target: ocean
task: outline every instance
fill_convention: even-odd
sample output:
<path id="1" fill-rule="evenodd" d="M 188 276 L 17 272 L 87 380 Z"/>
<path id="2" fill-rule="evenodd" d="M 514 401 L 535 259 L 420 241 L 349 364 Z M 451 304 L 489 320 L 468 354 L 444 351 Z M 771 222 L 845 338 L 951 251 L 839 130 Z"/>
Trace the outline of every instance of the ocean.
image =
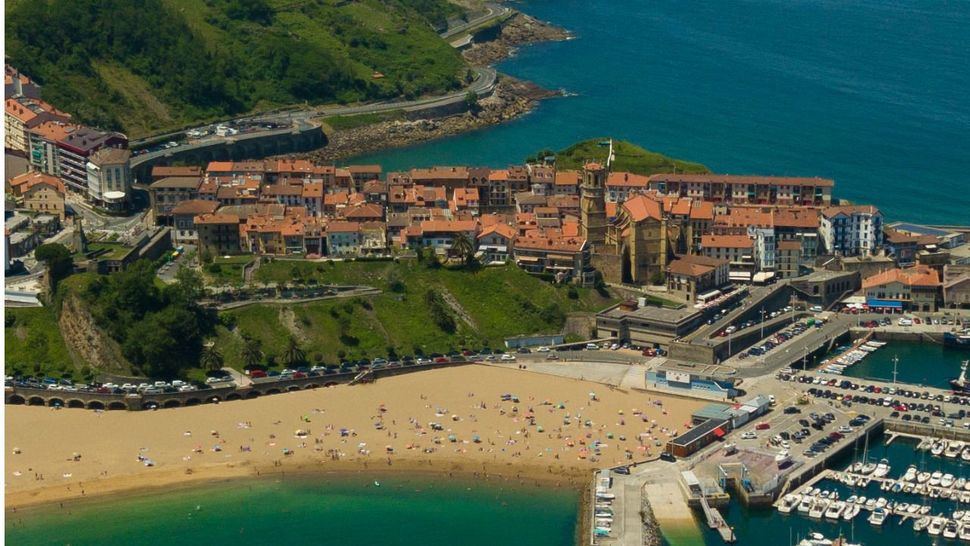
<path id="1" fill-rule="evenodd" d="M 394 476 L 363 477 L 295 476 L 279 481 L 264 478 L 236 480 L 148 495 L 133 495 L 109 500 L 65 503 L 64 508 L 56 506 L 7 513 L 5 543 L 21 546 L 61 544 L 102 546 L 138 544 L 222 545 L 309 544 L 360 545 L 492 546 L 498 544 L 574 545 L 579 494 L 575 491 L 477 482 L 465 479 Z"/>
<path id="2" fill-rule="evenodd" d="M 827 177 L 836 180 L 836 197 L 877 205 L 889 219 L 929 223 L 970 223 L 970 31 L 970 3 L 932 0 L 746 0 L 726 3 L 697 0 L 658 0 L 633 2 L 614 0 L 527 0 L 515 3 L 522 11 L 574 31 L 574 40 L 525 47 L 497 68 L 504 72 L 571 95 L 545 101 L 531 114 L 503 125 L 413 147 L 363 156 L 352 161 L 381 163 L 386 171 L 438 164 L 466 164 L 504 167 L 545 148 L 559 149 L 581 139 L 608 136 L 630 140 L 652 150 L 704 164 L 716 172 Z"/>

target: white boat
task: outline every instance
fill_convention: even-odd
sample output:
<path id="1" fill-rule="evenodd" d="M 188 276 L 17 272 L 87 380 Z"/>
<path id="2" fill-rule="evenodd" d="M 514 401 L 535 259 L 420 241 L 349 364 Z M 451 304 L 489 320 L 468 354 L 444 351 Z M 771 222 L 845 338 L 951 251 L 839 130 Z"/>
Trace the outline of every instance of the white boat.
<path id="1" fill-rule="evenodd" d="M 927 529 L 928 533 L 932 536 L 939 536 L 942 532 L 943 527 L 945 520 L 947 519 L 941 516 L 937 516 L 932 519 Z"/>
<path id="2" fill-rule="evenodd" d="M 814 498 L 809 494 L 805 494 L 802 498 L 798 505 L 797 511 L 800 513 L 808 513 L 810 510 L 813 503 Z"/>
<path id="3" fill-rule="evenodd" d="M 856 504 L 848 504 L 842 514 L 843 520 L 848 521 L 852 520 L 858 515 L 861 510 L 860 506 Z"/>
<path id="4" fill-rule="evenodd" d="M 970 462 L 970 447 L 966 447 L 961 454 L 961 459 L 964 461 Z"/>
<path id="5" fill-rule="evenodd" d="M 928 515 L 931 509 L 930 505 L 925 505 L 920 507 L 919 512 L 920 515 Z"/>
<path id="6" fill-rule="evenodd" d="M 970 541 L 970 525 L 966 524 L 960 526 L 958 532 L 958 538 L 963 541 Z"/>
<path id="7" fill-rule="evenodd" d="M 885 477 L 890 471 L 891 467 L 887 459 L 881 459 L 873 472 L 873 476 L 879 478 Z"/>
<path id="8" fill-rule="evenodd" d="M 865 505 L 867 501 L 867 499 L 865 496 L 861 496 L 856 500 L 856 504 L 860 505 L 861 506 Z"/>
<path id="9" fill-rule="evenodd" d="M 898 515 L 902 515 L 908 513 L 909 503 L 901 502 L 894 507 L 893 512 Z"/>
<path id="10" fill-rule="evenodd" d="M 932 486 L 937 486 L 940 484 L 943 474 L 941 471 L 934 471 L 931 475 L 929 483 Z"/>
<path id="11" fill-rule="evenodd" d="M 881 497 L 876 501 L 875 505 L 875 509 L 884 508 L 888 505 L 889 501 L 885 498 Z"/>
<path id="12" fill-rule="evenodd" d="M 964 489 L 965 486 L 967 481 L 966 478 L 961 477 L 956 480 L 952 486 L 956 489 Z"/>
<path id="13" fill-rule="evenodd" d="M 956 478 L 951 474 L 947 473 L 942 476 L 940 482 L 940 486 L 946 488 L 952 487 Z"/>
<path id="14" fill-rule="evenodd" d="M 887 518 L 888 514 L 884 508 L 876 508 L 870 515 L 868 519 L 869 523 L 873 525 L 881 526 Z"/>
<path id="15" fill-rule="evenodd" d="M 798 504 L 801 499 L 800 495 L 794 494 L 788 494 L 783 497 L 781 503 L 778 508 L 779 513 L 789 513 L 796 508 Z"/>
<path id="16" fill-rule="evenodd" d="M 861 462 L 855 462 L 846 470 L 849 472 L 857 474 L 860 473 L 863 467 L 863 463 Z"/>
<path id="17" fill-rule="evenodd" d="M 784 450 L 775 455 L 775 461 L 776 465 L 780 468 L 790 463 L 791 463 L 792 459 L 788 450 Z"/>
<path id="18" fill-rule="evenodd" d="M 862 468 L 860 472 L 861 474 L 866 475 L 872 474 L 874 470 L 875 470 L 877 465 L 874 463 L 865 463 Z"/>
<path id="19" fill-rule="evenodd" d="M 833 541 L 824 537 L 821 533 L 814 532 L 810 532 L 806 538 L 799 542 L 799 546 L 831 546 L 833 543 Z"/>
<path id="20" fill-rule="evenodd" d="M 918 484 L 922 484 L 928 482 L 932 475 L 928 472 L 919 472 L 916 479 Z"/>
<path id="21" fill-rule="evenodd" d="M 943 537 L 948 539 L 952 539 L 957 538 L 958 532 L 958 526 L 957 522 L 951 520 L 947 520 L 944 526 L 943 531 Z"/>
<path id="22" fill-rule="evenodd" d="M 854 504 L 857 502 L 858 498 L 856 495 L 851 495 L 850 497 L 846 499 L 846 502 L 850 504 Z"/>
<path id="23" fill-rule="evenodd" d="M 919 532 L 925 529 L 930 523 L 932 518 L 929 516 L 922 516 L 914 522 L 913 527 L 915 531 Z"/>
<path id="24" fill-rule="evenodd" d="M 952 517 L 953 520 L 958 521 L 962 520 L 963 518 L 966 514 L 966 512 L 962 510 L 957 510 L 953 512 Z"/>
<path id="25" fill-rule="evenodd" d="M 809 517 L 815 519 L 820 519 L 822 518 L 830 503 L 830 501 L 823 499 L 818 499 L 813 503 L 812 507 L 809 511 Z"/>
<path id="26" fill-rule="evenodd" d="M 915 480 L 918 470 L 915 465 L 910 465 L 905 473 L 901 479 L 907 482 L 911 482 Z"/>
<path id="27" fill-rule="evenodd" d="M 946 448 L 947 442 L 943 440 L 939 440 L 933 444 L 930 450 L 932 455 L 937 456 L 941 456 Z"/>
<path id="28" fill-rule="evenodd" d="M 830 519 L 838 520 L 841 516 L 845 508 L 845 501 L 833 501 L 829 506 L 825 512 L 824 517 Z"/>
<path id="29" fill-rule="evenodd" d="M 955 440 L 949 443 L 943 455 L 948 458 L 955 458 L 961 455 L 961 453 L 965 445 L 962 441 L 957 441 Z"/>
<path id="30" fill-rule="evenodd" d="M 864 507 L 868 510 L 873 510 L 877 507 L 876 506 L 877 499 L 873 498 L 866 500 Z"/>
<path id="31" fill-rule="evenodd" d="M 922 506 L 914 503 L 910 504 L 907 510 L 907 513 L 911 515 L 915 515 L 919 510 Z"/>

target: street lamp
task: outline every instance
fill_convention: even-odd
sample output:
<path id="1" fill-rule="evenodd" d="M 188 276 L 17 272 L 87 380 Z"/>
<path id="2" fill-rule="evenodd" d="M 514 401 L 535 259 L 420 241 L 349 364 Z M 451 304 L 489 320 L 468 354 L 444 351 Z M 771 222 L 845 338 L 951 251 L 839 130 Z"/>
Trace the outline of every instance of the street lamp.
<path id="1" fill-rule="evenodd" d="M 761 321 L 760 338 L 763 339 L 764 337 L 764 328 L 765 316 L 766 312 L 764 307 L 762 305 L 761 312 Z"/>

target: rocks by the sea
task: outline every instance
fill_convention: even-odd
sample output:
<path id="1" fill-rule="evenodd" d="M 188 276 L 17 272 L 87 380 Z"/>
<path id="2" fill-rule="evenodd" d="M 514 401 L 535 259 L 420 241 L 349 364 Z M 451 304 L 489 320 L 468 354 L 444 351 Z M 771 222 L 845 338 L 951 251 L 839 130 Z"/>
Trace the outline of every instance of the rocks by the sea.
<path id="1" fill-rule="evenodd" d="M 463 52 L 465 59 L 472 64 L 479 65 L 489 65 L 514 55 L 516 47 L 539 42 L 550 41 L 562 41 L 570 38 L 571 34 L 564 29 L 536 19 L 523 13 L 517 13 L 504 22 L 495 39 L 474 44 Z"/>

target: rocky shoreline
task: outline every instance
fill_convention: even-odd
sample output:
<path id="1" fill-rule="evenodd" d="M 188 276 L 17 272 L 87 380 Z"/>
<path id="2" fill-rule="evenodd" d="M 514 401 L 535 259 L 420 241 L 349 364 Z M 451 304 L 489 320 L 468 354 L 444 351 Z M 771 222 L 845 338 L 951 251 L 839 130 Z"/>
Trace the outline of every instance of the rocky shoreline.
<path id="1" fill-rule="evenodd" d="M 501 74 L 491 96 L 480 99 L 474 110 L 455 115 L 380 122 L 364 126 L 339 130 L 327 129 L 328 145 L 308 153 L 285 155 L 321 162 L 337 161 L 359 155 L 412 145 L 435 139 L 459 134 L 502 123 L 526 114 L 535 108 L 540 100 L 561 95 L 561 91 L 549 91 L 532 83 Z M 568 31 L 522 13 L 517 12 L 495 29 L 482 32 L 481 40 L 462 53 L 469 63 L 476 66 L 489 65 L 513 55 L 517 47 L 538 42 L 564 40 L 571 36 Z"/>
<path id="2" fill-rule="evenodd" d="M 459 134 L 504 122 L 525 114 L 535 108 L 538 100 L 555 96 L 560 93 L 543 89 L 537 85 L 507 76 L 500 76 L 493 95 L 479 100 L 477 110 L 441 118 L 381 122 L 349 129 L 328 132 L 328 145 L 308 153 L 287 156 L 307 159 L 320 163 L 335 161 L 382 150 L 403 147 L 435 139 Z"/>
<path id="3" fill-rule="evenodd" d="M 517 12 L 503 23 L 496 34 L 492 39 L 475 43 L 463 52 L 463 56 L 469 63 L 479 66 L 491 65 L 514 55 L 517 47 L 542 42 L 568 40 L 573 36 L 566 30 L 546 22 L 540 21 L 521 12 Z"/>

